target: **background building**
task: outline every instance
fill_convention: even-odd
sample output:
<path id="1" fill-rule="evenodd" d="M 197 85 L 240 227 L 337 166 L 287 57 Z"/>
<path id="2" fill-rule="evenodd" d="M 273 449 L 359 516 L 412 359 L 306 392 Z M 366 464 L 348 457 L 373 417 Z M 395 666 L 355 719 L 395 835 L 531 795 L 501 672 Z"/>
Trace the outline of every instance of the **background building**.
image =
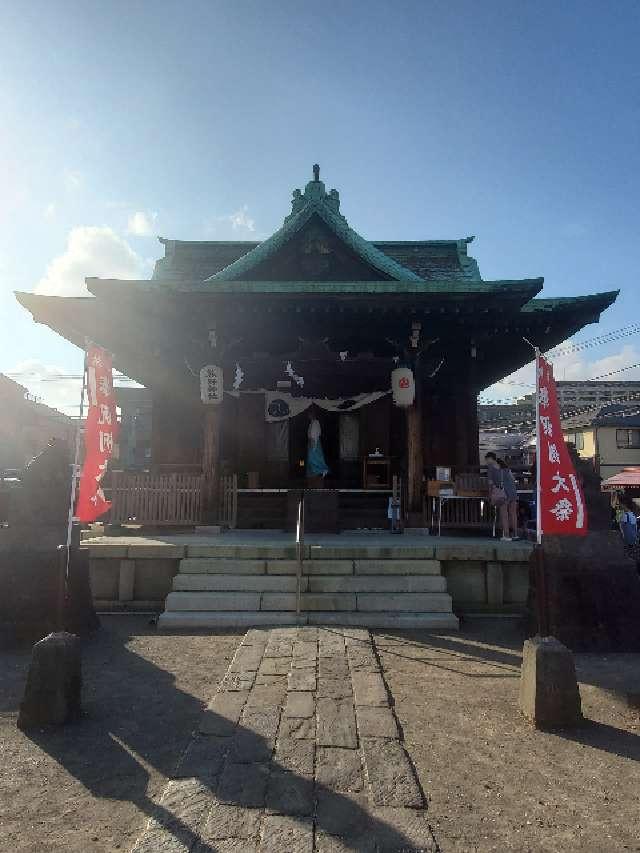
<path id="1" fill-rule="evenodd" d="M 591 461 L 603 480 L 616 474 L 628 467 L 640 465 L 640 404 L 630 404 L 621 406 L 608 406 L 601 409 L 595 417 L 575 417 L 565 425 L 564 432 L 566 440 L 574 444 L 580 457 Z"/>
<path id="2" fill-rule="evenodd" d="M 71 446 L 75 438 L 75 423 L 71 418 L 29 397 L 26 389 L 5 375 L 0 374 L 0 472 L 9 469 L 21 469 L 37 454 L 43 450 L 49 440 L 53 438 L 66 440 Z"/>

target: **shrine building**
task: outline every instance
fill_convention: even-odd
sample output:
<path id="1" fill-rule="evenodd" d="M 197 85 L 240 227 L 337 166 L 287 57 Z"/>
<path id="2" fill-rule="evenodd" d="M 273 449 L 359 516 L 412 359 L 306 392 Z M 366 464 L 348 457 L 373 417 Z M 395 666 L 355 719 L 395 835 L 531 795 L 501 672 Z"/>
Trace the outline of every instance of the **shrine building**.
<path id="1" fill-rule="evenodd" d="M 365 239 L 347 224 L 337 189 L 327 191 L 316 167 L 303 192 L 297 188 L 282 226 L 265 241 L 182 241 L 161 238 L 164 252 L 150 280 L 85 279 L 91 297 L 63 297 L 18 293 L 18 300 L 33 316 L 82 349 L 86 338 L 113 352 L 115 368 L 145 386 L 152 398 L 151 472 L 189 473 L 203 477 L 203 517 L 213 518 L 221 476 L 237 475 L 239 492 L 238 525 L 283 528 L 287 492 L 309 486 L 306 462 L 310 410 L 318 420 L 328 472 L 321 486 L 340 495 L 341 528 L 386 525 L 386 493 L 402 481 L 406 516 L 419 527 L 426 483 L 442 465 L 455 473 L 477 470 L 479 463 L 477 393 L 532 360 L 532 344 L 546 351 L 595 321 L 616 298 L 616 292 L 561 298 L 540 298 L 544 278 L 484 280 L 469 249 L 474 237 L 445 240 L 393 241 Z M 408 368 L 416 386 L 412 404 L 394 405 L 391 376 L 398 367 Z M 210 389 L 212 405 L 202 401 L 201 370 L 220 386 Z"/>

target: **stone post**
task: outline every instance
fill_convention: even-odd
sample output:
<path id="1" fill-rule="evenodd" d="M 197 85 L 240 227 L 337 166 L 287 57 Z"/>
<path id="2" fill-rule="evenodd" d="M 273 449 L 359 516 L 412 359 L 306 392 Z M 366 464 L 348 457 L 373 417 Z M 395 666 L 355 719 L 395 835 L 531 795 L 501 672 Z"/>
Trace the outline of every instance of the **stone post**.
<path id="1" fill-rule="evenodd" d="M 539 728 L 550 728 L 576 725 L 582 720 L 581 701 L 572 654 L 570 650 L 553 637 L 541 637 L 537 636 L 524 642 L 520 687 L 520 707 L 523 715 Z"/>
<path id="2" fill-rule="evenodd" d="M 50 634 L 34 645 L 23 699 L 21 703 L 17 724 L 22 730 L 49 724 L 60 725 L 79 717 L 81 710 L 81 650 L 79 638 L 75 635 L 64 632 Z"/>

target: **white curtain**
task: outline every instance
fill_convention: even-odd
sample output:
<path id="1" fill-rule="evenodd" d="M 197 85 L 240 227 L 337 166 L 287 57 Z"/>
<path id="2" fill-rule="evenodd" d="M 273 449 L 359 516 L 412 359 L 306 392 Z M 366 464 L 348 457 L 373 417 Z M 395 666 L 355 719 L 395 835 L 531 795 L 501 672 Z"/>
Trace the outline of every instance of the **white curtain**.
<path id="1" fill-rule="evenodd" d="M 340 425 L 339 437 L 340 445 L 340 459 L 345 460 L 355 460 L 359 459 L 359 416 L 352 414 L 344 414 L 340 416 L 339 426 Z"/>
<path id="2" fill-rule="evenodd" d="M 326 411 L 342 413 L 347 413 L 358 409 L 388 395 L 390 391 L 375 392 L 356 395 L 354 397 L 333 399 L 319 398 L 295 397 L 285 392 L 265 391 L 265 421 L 270 422 L 281 421 L 298 415 L 306 410 L 313 404 Z"/>
<path id="3" fill-rule="evenodd" d="M 289 461 L 289 420 L 285 419 L 280 421 L 272 421 L 267 423 L 267 433 L 266 456 L 269 461 Z"/>

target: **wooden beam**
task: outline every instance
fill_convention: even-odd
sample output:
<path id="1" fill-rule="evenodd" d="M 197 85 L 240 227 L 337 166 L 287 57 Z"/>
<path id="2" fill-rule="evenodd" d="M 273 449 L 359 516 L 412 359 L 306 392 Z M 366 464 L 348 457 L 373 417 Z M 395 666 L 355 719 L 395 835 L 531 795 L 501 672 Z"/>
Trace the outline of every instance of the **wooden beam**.
<path id="1" fill-rule="evenodd" d="M 202 465 L 203 473 L 203 521 L 210 523 L 218 521 L 218 492 L 220 473 L 220 432 L 222 407 L 217 405 L 208 405 L 204 407 L 203 424 L 204 428 Z"/>

